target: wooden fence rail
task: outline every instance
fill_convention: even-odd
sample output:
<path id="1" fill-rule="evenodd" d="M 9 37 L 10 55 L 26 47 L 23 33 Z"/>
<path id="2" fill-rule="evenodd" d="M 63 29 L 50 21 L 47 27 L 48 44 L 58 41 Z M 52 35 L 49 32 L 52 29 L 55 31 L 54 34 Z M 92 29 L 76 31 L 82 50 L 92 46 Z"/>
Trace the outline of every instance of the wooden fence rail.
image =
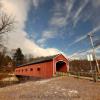
<path id="1" fill-rule="evenodd" d="M 100 81 L 100 74 L 96 73 L 82 72 L 74 72 L 70 71 L 66 73 L 62 72 L 56 72 L 56 76 L 73 76 L 79 78 L 92 79 L 95 81 L 97 81 L 99 79 Z"/>

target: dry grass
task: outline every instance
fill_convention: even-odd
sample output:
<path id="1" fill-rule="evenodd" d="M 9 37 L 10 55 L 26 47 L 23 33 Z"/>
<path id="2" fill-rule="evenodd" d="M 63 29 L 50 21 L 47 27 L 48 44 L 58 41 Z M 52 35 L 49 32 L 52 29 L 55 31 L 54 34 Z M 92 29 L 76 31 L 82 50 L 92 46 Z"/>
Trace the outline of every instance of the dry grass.
<path id="1" fill-rule="evenodd" d="M 100 84 L 99 82 L 95 83 L 91 81 L 82 79 L 78 79 L 71 77 L 64 76 L 62 77 L 61 77 L 50 79 L 33 82 L 35 81 L 32 81 L 28 82 L 15 85 L 6 87 L 5 88 L 1 88 L 0 91 L 0 100 L 100 100 Z"/>

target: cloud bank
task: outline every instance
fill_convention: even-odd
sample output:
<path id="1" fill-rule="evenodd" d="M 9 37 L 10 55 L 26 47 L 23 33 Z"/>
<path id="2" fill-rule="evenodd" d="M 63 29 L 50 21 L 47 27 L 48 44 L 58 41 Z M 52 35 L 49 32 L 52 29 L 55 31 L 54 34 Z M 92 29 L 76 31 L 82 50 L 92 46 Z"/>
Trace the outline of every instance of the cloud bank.
<path id="1" fill-rule="evenodd" d="M 35 56 L 47 56 L 57 54 L 61 52 L 58 49 L 54 48 L 42 48 L 37 45 L 33 39 L 33 41 L 27 38 L 28 32 L 27 34 L 24 30 L 25 26 L 27 20 L 28 12 L 30 9 L 31 3 L 33 3 L 34 8 L 37 8 L 39 5 L 39 0 L 32 0 L 34 1 L 30 0 L 1 0 L 0 3 L 2 5 L 2 9 L 0 9 L 9 15 L 15 16 L 15 20 L 17 21 L 16 30 L 7 34 L 7 42 L 6 40 L 5 44 L 9 50 L 15 49 L 16 48 L 20 48 L 18 47 L 22 48 L 23 52 L 27 54 L 33 54 Z M 44 36 L 45 38 L 45 35 Z"/>

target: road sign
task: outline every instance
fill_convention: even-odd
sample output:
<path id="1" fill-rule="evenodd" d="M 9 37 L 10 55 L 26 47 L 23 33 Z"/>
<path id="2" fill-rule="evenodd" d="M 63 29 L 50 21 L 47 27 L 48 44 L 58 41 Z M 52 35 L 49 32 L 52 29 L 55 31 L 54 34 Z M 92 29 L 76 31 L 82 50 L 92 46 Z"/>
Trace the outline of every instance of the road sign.
<path id="1" fill-rule="evenodd" d="M 88 61 L 93 61 L 93 55 L 92 54 L 88 54 L 87 57 Z"/>

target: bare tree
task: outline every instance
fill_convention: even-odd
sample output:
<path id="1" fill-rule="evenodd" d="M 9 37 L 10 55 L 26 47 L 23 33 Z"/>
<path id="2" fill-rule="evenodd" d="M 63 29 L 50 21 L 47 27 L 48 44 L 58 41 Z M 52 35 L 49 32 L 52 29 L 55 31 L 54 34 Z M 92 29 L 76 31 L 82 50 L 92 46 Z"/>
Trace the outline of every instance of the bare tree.
<path id="1" fill-rule="evenodd" d="M 14 30 L 14 28 L 16 21 L 15 23 L 15 18 L 11 16 L 10 16 L 7 14 L 1 11 L 0 14 L 0 48 L 3 47 L 3 42 L 2 44 L 4 34 L 8 32 L 12 32 L 10 31 Z"/>
<path id="2" fill-rule="evenodd" d="M 3 9 L 2 1 L 0 1 L 0 48 L 3 47 L 3 42 L 2 44 L 4 34 L 13 30 L 16 22 L 15 19 L 16 18 L 12 16 L 7 14 Z"/>
<path id="3" fill-rule="evenodd" d="M 0 35 L 1 35 L 8 32 L 12 31 L 14 27 L 15 19 L 14 18 L 10 16 L 5 13 L 1 12 L 3 13 L 0 13 Z"/>

